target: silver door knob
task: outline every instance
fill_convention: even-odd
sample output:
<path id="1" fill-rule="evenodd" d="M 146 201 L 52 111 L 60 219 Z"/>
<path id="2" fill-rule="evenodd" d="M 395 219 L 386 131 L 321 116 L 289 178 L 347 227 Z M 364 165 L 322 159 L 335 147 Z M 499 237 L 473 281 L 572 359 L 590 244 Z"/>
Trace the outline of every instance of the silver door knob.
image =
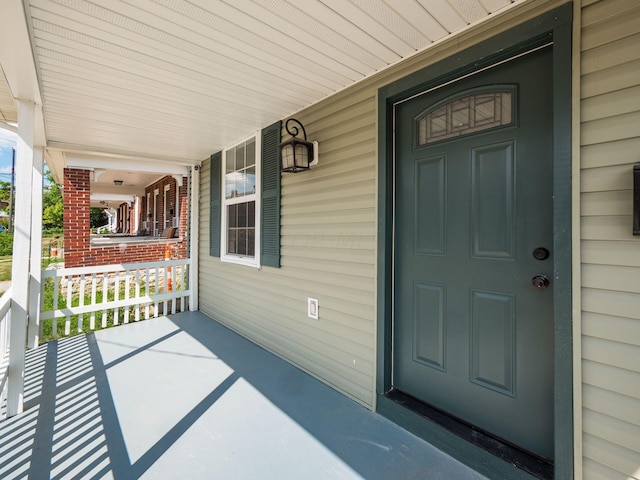
<path id="1" fill-rule="evenodd" d="M 550 281 L 548 277 L 547 276 L 542 274 L 537 274 L 539 275 L 534 275 L 531 280 L 532 285 L 536 288 L 540 289 L 544 289 L 548 287 L 550 285 Z"/>

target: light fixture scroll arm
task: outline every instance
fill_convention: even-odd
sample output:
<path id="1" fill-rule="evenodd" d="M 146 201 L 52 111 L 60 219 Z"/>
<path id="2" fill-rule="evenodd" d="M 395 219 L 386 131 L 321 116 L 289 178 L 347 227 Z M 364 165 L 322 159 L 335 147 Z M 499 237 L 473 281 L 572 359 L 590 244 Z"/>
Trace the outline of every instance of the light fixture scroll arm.
<path id="1" fill-rule="evenodd" d="M 294 125 L 290 127 L 290 122 L 295 122 L 301 129 L 303 133 L 305 142 L 307 139 L 306 131 L 305 129 L 301 122 L 294 118 L 291 118 L 286 121 L 285 126 L 287 133 L 296 138 L 299 132 L 298 126 Z"/>

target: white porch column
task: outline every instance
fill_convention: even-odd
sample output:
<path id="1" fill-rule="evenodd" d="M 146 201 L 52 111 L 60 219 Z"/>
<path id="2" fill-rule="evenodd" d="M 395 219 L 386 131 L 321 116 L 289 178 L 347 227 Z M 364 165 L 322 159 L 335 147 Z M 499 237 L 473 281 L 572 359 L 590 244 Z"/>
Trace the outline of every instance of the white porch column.
<path id="1" fill-rule="evenodd" d="M 136 196 L 135 194 L 133 203 L 134 219 L 134 230 L 130 233 L 138 234 L 138 233 L 140 229 L 140 198 L 137 194 Z"/>
<path id="2" fill-rule="evenodd" d="M 40 325 L 40 311 L 42 264 L 42 213 L 43 191 L 43 148 L 39 147 L 34 149 L 34 162 L 32 176 L 32 202 L 31 235 L 30 281 L 28 325 L 28 330 L 27 343 L 29 348 L 34 348 L 38 347 L 41 326 Z"/>
<path id="3" fill-rule="evenodd" d="M 189 211 L 188 239 L 189 255 L 191 259 L 191 265 L 189 271 L 189 287 L 191 294 L 189 301 L 189 307 L 190 311 L 195 311 L 199 310 L 198 299 L 199 253 L 199 225 L 200 183 L 200 166 L 195 166 L 191 168 L 190 184 Z"/>
<path id="4" fill-rule="evenodd" d="M 13 416 L 23 411 L 25 353 L 29 299 L 29 274 L 31 242 L 32 196 L 32 175 L 34 164 L 34 156 L 33 152 L 34 134 L 35 106 L 34 102 L 18 100 L 18 127 L 16 173 L 15 218 L 12 275 L 12 296 L 10 342 L 10 352 L 8 373 L 7 411 L 8 417 Z"/>

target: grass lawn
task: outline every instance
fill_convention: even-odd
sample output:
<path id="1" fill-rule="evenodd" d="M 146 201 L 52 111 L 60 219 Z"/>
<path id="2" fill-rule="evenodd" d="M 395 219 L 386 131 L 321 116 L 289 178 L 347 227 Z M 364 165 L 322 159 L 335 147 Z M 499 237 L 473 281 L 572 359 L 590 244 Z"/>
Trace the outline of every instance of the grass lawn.
<path id="1" fill-rule="evenodd" d="M 0 281 L 10 280 L 12 272 L 12 256 L 2 256 L 0 259 Z"/>

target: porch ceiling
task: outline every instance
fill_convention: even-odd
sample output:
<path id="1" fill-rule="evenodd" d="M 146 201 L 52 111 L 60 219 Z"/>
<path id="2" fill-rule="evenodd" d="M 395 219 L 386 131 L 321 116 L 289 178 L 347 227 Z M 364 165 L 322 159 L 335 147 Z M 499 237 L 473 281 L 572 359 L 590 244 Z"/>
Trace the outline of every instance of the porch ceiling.
<path id="1" fill-rule="evenodd" d="M 4 77 L 0 71 L 0 122 L 6 123 L 8 124 L 17 123 L 17 109 L 9 88 Z"/>
<path id="2" fill-rule="evenodd" d="M 100 0 L 23 0 L 42 100 L 48 147 L 52 150 L 118 154 L 196 164 L 213 152 L 251 135 L 254 131 L 287 116 L 429 47 L 433 43 L 522 0 Z"/>

